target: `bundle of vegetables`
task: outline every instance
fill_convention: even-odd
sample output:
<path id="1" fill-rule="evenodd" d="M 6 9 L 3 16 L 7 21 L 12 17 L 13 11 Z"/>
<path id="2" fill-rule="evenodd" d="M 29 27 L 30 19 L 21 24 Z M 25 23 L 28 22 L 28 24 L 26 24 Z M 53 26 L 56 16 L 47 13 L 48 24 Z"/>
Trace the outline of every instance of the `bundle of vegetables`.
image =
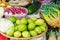
<path id="1" fill-rule="evenodd" d="M 44 10 L 41 11 L 41 15 L 42 14 L 44 19 L 46 20 L 49 25 L 55 28 L 57 27 L 60 28 L 60 12 L 59 7 L 60 9 L 59 5 L 52 3 L 48 4 L 50 5 L 43 5 L 42 9 Z"/>

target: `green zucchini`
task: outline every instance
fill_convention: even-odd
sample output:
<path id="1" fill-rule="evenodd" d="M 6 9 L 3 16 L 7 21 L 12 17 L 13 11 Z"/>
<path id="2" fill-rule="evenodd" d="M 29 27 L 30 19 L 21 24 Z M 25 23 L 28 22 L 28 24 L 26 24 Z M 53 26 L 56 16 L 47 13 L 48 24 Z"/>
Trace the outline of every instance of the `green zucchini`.
<path id="1" fill-rule="evenodd" d="M 29 14 L 33 14 L 34 12 L 40 8 L 40 4 L 37 2 L 36 2 L 32 4 L 28 7 L 28 12 Z"/>

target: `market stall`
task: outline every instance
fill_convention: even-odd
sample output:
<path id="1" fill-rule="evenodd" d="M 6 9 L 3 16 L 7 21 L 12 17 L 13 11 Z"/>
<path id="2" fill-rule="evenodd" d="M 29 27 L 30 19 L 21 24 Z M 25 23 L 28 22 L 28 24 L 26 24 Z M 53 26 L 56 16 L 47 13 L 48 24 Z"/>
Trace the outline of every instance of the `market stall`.
<path id="1" fill-rule="evenodd" d="M 60 40 L 60 1 L 58 0 L 0 0 L 0 31 L 1 39 L 0 37 L 1 40 L 5 40 L 6 37 L 6 40 Z"/>

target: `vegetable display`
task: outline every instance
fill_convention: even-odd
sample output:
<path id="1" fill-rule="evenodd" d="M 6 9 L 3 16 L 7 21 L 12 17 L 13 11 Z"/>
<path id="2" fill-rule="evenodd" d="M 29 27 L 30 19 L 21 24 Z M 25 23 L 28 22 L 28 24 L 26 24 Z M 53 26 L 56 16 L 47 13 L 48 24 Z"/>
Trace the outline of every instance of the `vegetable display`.
<path id="1" fill-rule="evenodd" d="M 7 7 L 4 12 L 5 17 L 8 18 L 11 16 L 12 16 L 16 17 L 20 19 L 21 17 L 25 17 L 28 13 L 28 10 L 26 8 L 22 7 L 15 6 L 13 7 Z"/>
<path id="2" fill-rule="evenodd" d="M 60 12 L 59 7 L 60 9 L 59 5 L 52 3 L 48 4 L 50 5 L 44 5 L 42 8 L 41 14 L 42 14 L 44 19 L 46 20 L 49 25 L 55 28 L 57 27 L 60 28 Z"/>
<path id="3" fill-rule="evenodd" d="M 35 17 L 27 18 L 23 18 L 19 20 L 18 18 L 15 22 L 11 21 L 11 19 L 14 20 L 16 18 L 12 16 L 13 17 L 9 17 L 9 20 L 15 25 L 11 27 L 7 26 L 9 27 L 7 31 L 3 33 L 6 33 L 4 34 L 10 37 L 13 36 L 11 37 L 20 38 L 22 37 L 23 38 L 36 37 L 36 36 L 41 34 L 46 31 L 47 27 L 47 26 L 43 19 L 39 18 L 39 19 Z M 37 22 L 36 23 L 36 21 L 37 21 Z M 38 23 L 38 24 L 37 25 L 37 23 Z M 42 24 L 41 25 L 41 23 L 42 23 Z M 3 30 L 4 30 L 4 29 L 3 28 Z M 1 31 L 1 30 L 0 29 L 0 31 Z"/>
<path id="4" fill-rule="evenodd" d="M 55 2 L 58 0 L 54 1 L 56 0 L 9 0 L 11 1 L 5 0 L 0 0 L 0 31 L 2 35 L 7 37 L 13 40 L 13 39 L 17 40 L 16 39 L 20 40 L 21 39 L 22 40 L 27 39 L 25 40 L 30 40 L 30 39 L 34 40 L 38 39 L 37 40 L 41 38 L 41 40 L 45 38 L 44 36 L 46 35 L 46 40 L 60 40 L 60 2 L 58 1 L 59 2 Z"/>

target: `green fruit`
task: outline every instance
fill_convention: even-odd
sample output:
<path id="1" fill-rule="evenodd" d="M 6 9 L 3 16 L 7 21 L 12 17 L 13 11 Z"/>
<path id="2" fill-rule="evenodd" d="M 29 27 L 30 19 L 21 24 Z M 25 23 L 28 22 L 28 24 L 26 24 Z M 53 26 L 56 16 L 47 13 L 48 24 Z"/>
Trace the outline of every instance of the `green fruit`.
<path id="1" fill-rule="evenodd" d="M 18 25 L 18 31 L 23 31 L 27 30 L 27 26 L 22 24 L 20 25 Z"/>
<path id="2" fill-rule="evenodd" d="M 34 23 L 33 20 L 29 19 L 28 18 L 28 23 Z"/>
<path id="3" fill-rule="evenodd" d="M 44 20 L 43 19 L 39 19 L 34 23 L 37 25 L 43 25 L 44 24 Z"/>
<path id="4" fill-rule="evenodd" d="M 34 31 L 38 33 L 39 34 L 43 32 L 41 30 L 40 27 L 36 27 Z"/>
<path id="5" fill-rule="evenodd" d="M 56 37 L 56 33 L 55 32 L 51 30 L 52 31 L 49 31 L 48 35 L 51 36 L 52 36 Z"/>
<path id="6" fill-rule="evenodd" d="M 30 33 L 28 31 L 24 31 L 23 33 L 22 31 L 22 36 L 25 38 L 29 38 L 30 37 Z"/>
<path id="7" fill-rule="evenodd" d="M 41 26 L 40 27 L 41 31 L 45 31 L 46 29 L 47 28 L 43 25 Z"/>
<path id="8" fill-rule="evenodd" d="M 33 30 L 35 28 L 35 24 L 34 23 L 30 23 L 28 26 L 28 30 Z"/>
<path id="9" fill-rule="evenodd" d="M 22 24 L 27 24 L 27 18 L 22 18 L 20 22 Z"/>
<path id="10" fill-rule="evenodd" d="M 30 18 L 31 20 L 36 21 L 38 19 L 34 16 Z"/>
<path id="11" fill-rule="evenodd" d="M 12 22 L 15 23 L 17 19 L 16 17 L 12 16 L 8 19 Z"/>
<path id="12" fill-rule="evenodd" d="M 20 24 L 20 20 L 18 19 L 16 22 L 16 24 L 20 25 L 18 24 Z"/>
<path id="13" fill-rule="evenodd" d="M 14 30 L 17 31 L 18 29 L 17 25 Z"/>
<path id="14" fill-rule="evenodd" d="M 37 32 L 34 31 L 30 31 L 31 36 L 33 37 L 37 36 Z"/>
<path id="15" fill-rule="evenodd" d="M 14 26 L 17 26 L 16 22 L 15 24 L 14 22 Z"/>
<path id="16" fill-rule="evenodd" d="M 42 24 L 44 25 L 40 25 L 46 27 L 47 27 L 46 23 Z"/>
<path id="17" fill-rule="evenodd" d="M 21 32 L 17 31 L 15 32 L 14 33 L 14 37 L 18 38 L 21 37 Z"/>
<path id="18" fill-rule="evenodd" d="M 14 26 L 13 26 L 11 27 L 10 27 L 6 33 L 6 35 L 11 36 L 14 34 Z"/>

